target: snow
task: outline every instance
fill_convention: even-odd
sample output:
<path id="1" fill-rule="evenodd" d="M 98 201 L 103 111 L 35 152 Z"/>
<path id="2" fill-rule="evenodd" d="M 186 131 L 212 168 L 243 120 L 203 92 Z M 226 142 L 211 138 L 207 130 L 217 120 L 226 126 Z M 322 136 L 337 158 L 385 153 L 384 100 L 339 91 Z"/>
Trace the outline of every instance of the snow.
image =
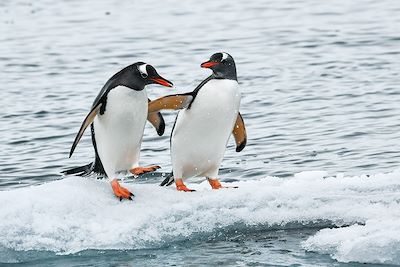
<path id="1" fill-rule="evenodd" d="M 123 184 L 135 194 L 134 200 L 121 202 L 114 197 L 108 181 L 77 177 L 71 177 L 37 186 L 0 192 L 0 250 L 30 251 L 29 250 L 51 251 L 64 254 L 74 253 L 88 249 L 135 249 L 161 246 L 166 243 L 207 235 L 226 230 L 238 230 L 257 228 L 282 227 L 310 225 L 326 227 L 303 243 L 303 247 L 309 251 L 329 254 L 336 260 L 346 262 L 355 261 L 359 262 L 400 264 L 400 170 L 391 173 L 368 176 L 347 177 L 341 174 L 330 176 L 325 172 L 321 171 L 299 173 L 290 178 L 267 177 L 262 179 L 234 182 L 238 189 L 211 190 L 207 182 L 187 185 L 199 191 L 192 193 L 177 192 L 174 187 L 160 187 L 155 184 L 134 184 L 127 180 Z"/>

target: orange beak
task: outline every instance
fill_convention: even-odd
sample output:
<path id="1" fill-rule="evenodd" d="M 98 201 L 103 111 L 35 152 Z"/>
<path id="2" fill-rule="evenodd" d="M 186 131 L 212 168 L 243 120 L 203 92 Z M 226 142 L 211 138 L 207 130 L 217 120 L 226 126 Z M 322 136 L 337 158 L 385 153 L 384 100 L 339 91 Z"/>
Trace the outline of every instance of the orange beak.
<path id="1" fill-rule="evenodd" d="M 206 62 L 202 63 L 201 66 L 203 68 L 210 68 L 220 63 L 217 62 L 209 61 Z"/>
<path id="2" fill-rule="evenodd" d="M 160 76 L 155 78 L 150 78 L 150 81 L 151 79 L 154 83 L 159 84 L 166 87 L 171 87 L 174 85 L 171 82 L 165 79 Z"/>

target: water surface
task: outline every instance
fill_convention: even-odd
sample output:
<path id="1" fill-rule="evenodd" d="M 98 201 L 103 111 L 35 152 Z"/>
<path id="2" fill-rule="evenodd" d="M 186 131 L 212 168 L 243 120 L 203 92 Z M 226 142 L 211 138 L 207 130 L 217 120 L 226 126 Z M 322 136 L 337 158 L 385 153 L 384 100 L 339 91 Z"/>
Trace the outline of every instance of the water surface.
<path id="1" fill-rule="evenodd" d="M 227 51 L 235 57 L 242 94 L 241 110 L 248 132 L 248 146 L 240 153 L 234 152 L 234 141 L 230 141 L 220 174 L 222 179 L 246 181 L 265 179 L 272 176 L 288 180 L 301 171 L 322 170 L 333 176 L 343 173 L 345 177 L 387 173 L 397 169 L 400 156 L 399 138 L 400 120 L 399 104 L 400 34 L 400 3 L 396 1 L 272 1 L 95 1 L 40 1 L 4 1 L 0 3 L 0 118 L 0 191 L 13 191 L 16 203 L 24 197 L 14 189 L 35 186 L 61 179 L 59 172 L 65 167 L 88 163 L 94 158 L 89 133 L 85 135 L 72 158 L 68 160 L 68 152 L 77 131 L 93 100 L 107 79 L 123 67 L 137 61 L 144 61 L 155 66 L 159 73 L 174 83 L 173 89 L 150 85 L 147 90 L 151 98 L 178 92 L 189 92 L 208 75 L 210 71 L 199 68 L 199 64 L 218 51 Z M 29 265 L 116 265 L 216 265 L 263 266 L 268 265 L 333 266 L 348 266 L 343 258 L 317 252 L 306 252 L 301 243 L 321 229 L 338 224 L 339 216 L 334 219 L 310 226 L 301 223 L 292 228 L 283 226 L 275 230 L 267 220 L 259 226 L 239 228 L 245 232 L 234 233 L 235 224 L 229 225 L 223 235 L 214 237 L 219 231 L 211 228 L 202 239 L 189 235 L 189 240 L 173 239 L 140 249 L 128 245 L 117 250 L 95 248 L 60 256 L 50 247 L 36 247 L 33 241 L 31 252 L 17 252 L 6 245 L 1 262 L 19 262 Z M 160 164 L 167 173 L 171 168 L 169 153 L 169 136 L 175 116 L 175 112 L 165 112 L 166 134 L 160 138 L 150 126 L 146 126 L 141 158 L 142 165 Z M 389 176 L 395 199 L 376 182 L 382 196 L 381 203 L 390 198 L 396 204 L 399 189 L 395 186 L 396 176 Z M 363 223 L 370 217 L 360 215 L 352 221 Z M 155 185 L 161 178 L 150 178 L 146 182 Z M 20 208 L 21 212 L 33 212 L 30 208 Z M 349 224 L 351 218 L 343 215 L 342 219 Z M 357 201 L 346 199 L 346 206 Z"/>

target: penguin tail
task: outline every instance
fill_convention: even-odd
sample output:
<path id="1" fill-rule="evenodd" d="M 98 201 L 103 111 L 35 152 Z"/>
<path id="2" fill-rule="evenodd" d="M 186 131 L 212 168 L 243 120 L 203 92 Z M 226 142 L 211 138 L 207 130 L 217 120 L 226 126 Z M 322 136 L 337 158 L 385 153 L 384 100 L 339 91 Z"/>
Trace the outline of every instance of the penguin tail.
<path id="1" fill-rule="evenodd" d="M 171 173 L 169 173 L 165 179 L 161 182 L 160 186 L 169 186 L 174 182 L 174 178 L 173 173 L 172 171 Z"/>
<path id="2" fill-rule="evenodd" d="M 65 175 L 70 175 L 85 176 L 91 174 L 93 171 L 93 167 L 92 169 L 93 163 L 89 163 L 89 164 L 83 166 L 77 167 L 70 169 L 62 171 L 61 173 Z"/>

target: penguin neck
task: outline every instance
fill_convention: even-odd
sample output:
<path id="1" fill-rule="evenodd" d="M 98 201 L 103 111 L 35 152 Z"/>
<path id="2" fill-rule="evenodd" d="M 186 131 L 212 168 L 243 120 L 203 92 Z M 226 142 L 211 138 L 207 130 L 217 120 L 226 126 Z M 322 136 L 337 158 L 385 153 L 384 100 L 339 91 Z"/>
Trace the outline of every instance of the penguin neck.
<path id="1" fill-rule="evenodd" d="M 120 85 L 127 87 L 136 91 L 140 91 L 144 90 L 145 86 L 146 85 L 139 86 L 141 85 L 133 84 L 128 84 L 130 83 L 126 84 L 122 83 Z"/>
<path id="2" fill-rule="evenodd" d="M 234 66 L 230 66 L 227 68 L 222 69 L 224 70 L 219 70 L 213 71 L 212 77 L 216 79 L 228 79 L 237 81 L 237 75 L 235 66 L 233 65 Z"/>
<path id="3" fill-rule="evenodd" d="M 237 81 L 237 78 L 236 71 L 233 73 L 213 73 L 212 76 L 214 79 L 226 79 L 233 80 Z"/>

